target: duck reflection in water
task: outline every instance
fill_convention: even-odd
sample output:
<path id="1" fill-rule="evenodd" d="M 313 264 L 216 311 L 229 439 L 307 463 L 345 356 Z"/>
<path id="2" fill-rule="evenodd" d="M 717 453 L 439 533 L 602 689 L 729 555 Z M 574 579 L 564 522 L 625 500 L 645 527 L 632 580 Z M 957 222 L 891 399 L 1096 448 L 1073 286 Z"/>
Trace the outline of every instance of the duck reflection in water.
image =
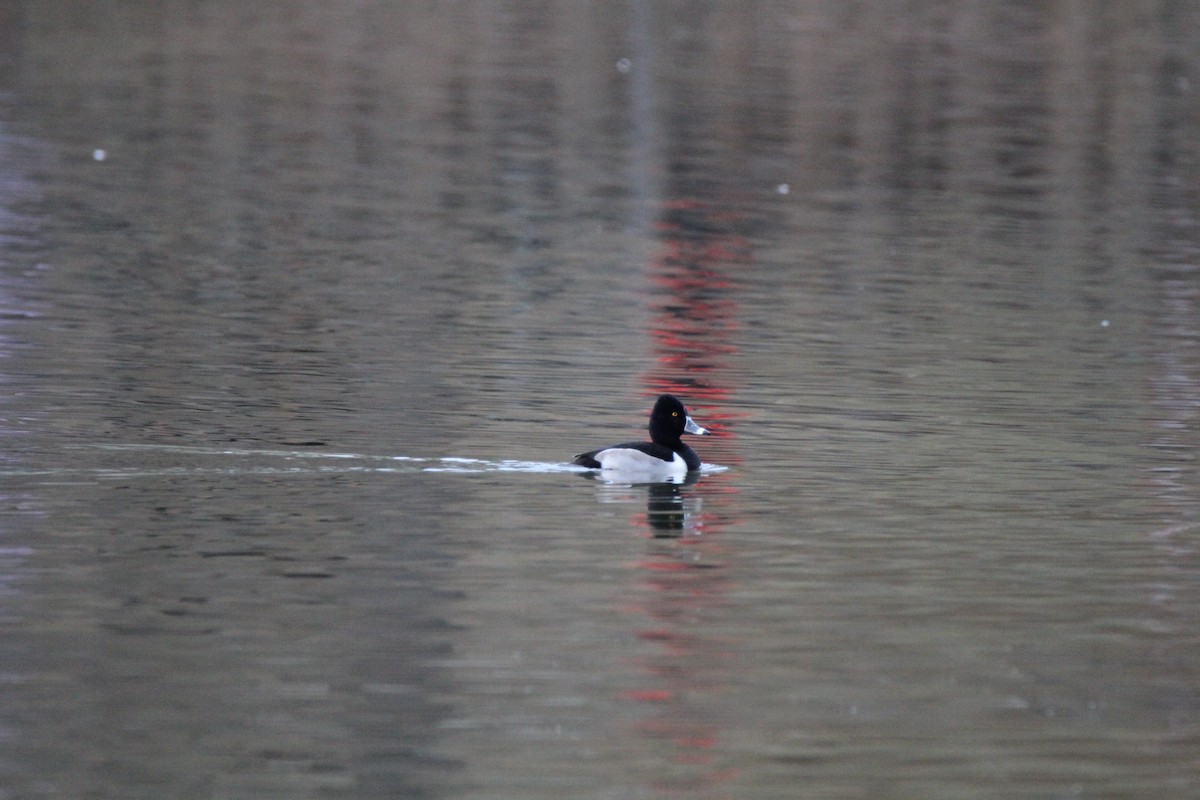
<path id="1" fill-rule="evenodd" d="M 699 533 L 702 498 L 687 489 L 697 483 L 701 476 L 699 472 L 688 473 L 676 482 L 669 481 L 645 484 L 611 481 L 608 476 L 598 472 L 584 473 L 582 477 L 602 483 L 598 497 L 602 503 L 629 503 L 636 502 L 639 491 L 644 488 L 647 493 L 646 508 L 646 523 L 653 537 L 659 539 L 678 538 L 686 535 Z"/>
<path id="2" fill-rule="evenodd" d="M 665 483 L 653 484 L 648 487 L 647 514 L 647 521 L 655 538 L 677 538 L 687 533 L 694 532 L 702 498 L 694 495 L 690 496 L 681 491 L 681 486 L 690 486 L 698 480 L 698 473 L 690 473 L 681 484 Z"/>

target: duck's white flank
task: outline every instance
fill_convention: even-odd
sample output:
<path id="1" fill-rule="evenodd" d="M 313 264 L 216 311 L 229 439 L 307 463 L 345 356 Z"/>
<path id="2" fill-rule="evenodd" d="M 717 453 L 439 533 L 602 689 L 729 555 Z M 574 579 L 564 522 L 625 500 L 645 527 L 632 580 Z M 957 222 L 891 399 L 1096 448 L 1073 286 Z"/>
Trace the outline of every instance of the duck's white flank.
<path id="1" fill-rule="evenodd" d="M 602 470 L 611 470 L 633 474 L 644 474 L 648 476 L 669 475 L 683 475 L 687 473 L 687 465 L 679 453 L 673 453 L 672 461 L 665 461 L 638 450 L 626 448 L 609 448 L 596 453 L 594 457 L 601 465 Z"/>

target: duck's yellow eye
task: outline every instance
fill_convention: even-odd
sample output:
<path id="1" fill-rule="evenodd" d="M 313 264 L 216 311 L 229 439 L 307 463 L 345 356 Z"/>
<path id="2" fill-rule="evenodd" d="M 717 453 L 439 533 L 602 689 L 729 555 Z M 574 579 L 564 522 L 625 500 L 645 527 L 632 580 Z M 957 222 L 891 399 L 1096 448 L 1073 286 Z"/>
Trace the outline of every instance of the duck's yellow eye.
<path id="1" fill-rule="evenodd" d="M 673 417 L 677 417 L 679 415 L 677 411 L 673 411 L 672 414 Z"/>

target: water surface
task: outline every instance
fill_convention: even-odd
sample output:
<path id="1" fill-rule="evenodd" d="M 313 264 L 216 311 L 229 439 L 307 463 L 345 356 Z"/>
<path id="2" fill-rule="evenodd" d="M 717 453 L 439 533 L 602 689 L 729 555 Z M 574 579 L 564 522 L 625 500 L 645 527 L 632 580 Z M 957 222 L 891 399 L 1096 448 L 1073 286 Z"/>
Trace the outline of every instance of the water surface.
<path id="1" fill-rule="evenodd" d="M 1200 392 L 1197 262 L 1197 14 L 1184 4 L 1054 5 L 679 3 L 81 3 L 41 0 L 0 10 L 0 625 L 0 798 L 566 798 L 1193 798 L 1200 783 L 1200 491 L 1193 463 Z M 680 486 L 599 481 L 568 466 L 572 453 L 635 437 L 657 393 L 675 392 L 715 435 L 694 443 L 711 470 Z"/>

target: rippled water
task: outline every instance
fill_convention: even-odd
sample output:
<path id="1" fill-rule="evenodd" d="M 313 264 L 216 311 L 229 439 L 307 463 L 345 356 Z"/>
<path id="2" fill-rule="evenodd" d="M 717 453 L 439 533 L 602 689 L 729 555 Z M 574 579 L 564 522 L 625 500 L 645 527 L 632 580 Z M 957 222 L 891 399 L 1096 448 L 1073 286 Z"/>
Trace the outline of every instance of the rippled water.
<path id="1" fill-rule="evenodd" d="M 1200 18 L 1189 5 L 709 3 L 80 3 L 43 0 L 0 7 L 0 776 L 0 798 L 603 798 L 1193 798 L 1200 789 L 1200 487 L 1195 468 L 1200 382 L 1197 62 Z M 674 391 L 715 435 L 694 442 L 709 468 L 683 485 L 604 482 L 569 465 L 571 454 L 635 436 L 658 392 Z"/>

